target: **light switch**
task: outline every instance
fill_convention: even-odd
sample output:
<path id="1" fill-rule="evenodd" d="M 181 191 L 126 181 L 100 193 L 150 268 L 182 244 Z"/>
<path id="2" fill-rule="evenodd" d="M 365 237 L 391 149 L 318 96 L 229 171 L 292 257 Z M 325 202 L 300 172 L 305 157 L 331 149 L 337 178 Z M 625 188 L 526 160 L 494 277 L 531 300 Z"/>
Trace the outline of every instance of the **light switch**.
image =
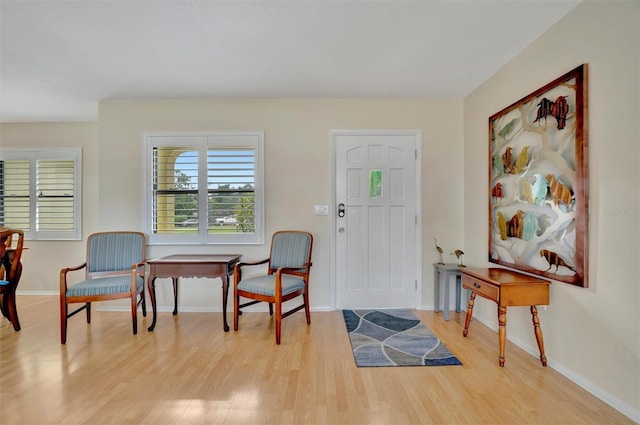
<path id="1" fill-rule="evenodd" d="M 326 205 L 315 205 L 314 208 L 314 215 L 328 215 L 329 211 L 328 206 Z"/>

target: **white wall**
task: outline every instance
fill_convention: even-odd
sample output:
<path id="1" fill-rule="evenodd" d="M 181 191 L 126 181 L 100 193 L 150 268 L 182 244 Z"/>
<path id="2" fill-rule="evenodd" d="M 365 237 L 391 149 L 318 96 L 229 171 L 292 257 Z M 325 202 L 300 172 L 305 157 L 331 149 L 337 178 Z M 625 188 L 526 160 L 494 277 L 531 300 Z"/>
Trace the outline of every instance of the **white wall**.
<path id="1" fill-rule="evenodd" d="M 99 123 L 32 123 L 0 124 L 0 147 L 83 146 L 83 203 L 84 237 L 95 231 L 142 228 L 143 132 L 176 131 L 265 130 L 265 159 L 267 238 L 276 230 L 286 228 L 309 229 L 314 235 L 311 302 L 314 309 L 328 309 L 331 302 L 331 233 L 329 216 L 313 216 L 313 204 L 331 205 L 330 129 L 418 129 L 422 131 L 423 288 L 421 304 L 425 309 L 433 306 L 433 276 L 431 264 L 438 259 L 432 242 L 435 235 L 447 250 L 463 248 L 462 100 L 387 99 L 367 100 L 290 100 L 234 100 L 107 102 L 101 104 Z M 21 293 L 58 293 L 59 268 L 80 263 L 84 259 L 85 241 L 75 242 L 27 241 L 29 249 L 24 258 L 25 268 L 19 289 Z M 193 310 L 220 311 L 221 306 L 219 285 L 204 281 L 182 284 L 180 298 L 181 311 Z M 266 246 L 151 246 L 148 251 L 148 258 L 176 252 L 239 252 L 247 259 L 264 258 L 269 250 Z M 169 283 L 157 280 L 159 309 L 168 310 L 172 302 Z"/>
<path id="2" fill-rule="evenodd" d="M 432 243 L 436 230 L 440 241 L 452 250 L 463 244 L 462 219 L 462 100 L 419 100 L 407 99 L 363 100 L 280 99 L 276 100 L 234 100 L 102 102 L 100 106 L 99 121 L 99 173 L 100 177 L 99 220 L 101 229 L 142 229 L 142 195 L 143 133 L 148 132 L 173 132 L 265 130 L 266 238 L 269 242 L 273 232 L 280 229 L 303 229 L 314 233 L 313 265 L 311 276 L 311 304 L 313 309 L 327 309 L 331 307 L 331 220 L 329 216 L 314 216 L 313 205 L 331 205 L 331 158 L 330 129 L 418 129 L 422 131 L 423 199 L 424 222 L 423 229 L 424 250 L 423 296 L 420 305 L 433 306 L 432 264 L 436 258 Z M 149 257 L 179 252 L 242 253 L 245 260 L 267 258 L 268 244 L 261 246 L 151 246 L 148 251 Z M 188 309 L 220 309 L 220 291 L 217 285 L 188 283 L 182 284 L 181 303 Z M 161 308 L 168 309 L 171 298 L 170 285 L 158 280 L 158 301 Z"/>
<path id="3" fill-rule="evenodd" d="M 640 402 L 640 322 L 638 313 L 640 268 L 640 175 L 638 171 L 640 99 L 640 2 L 587 2 L 582 3 L 464 100 L 465 200 L 465 242 L 468 263 L 487 266 L 488 178 L 488 117 L 582 63 L 589 63 L 589 186 L 590 208 L 589 231 L 589 288 L 581 288 L 559 282 L 551 284 L 551 305 L 546 309 L 539 309 L 546 351 L 551 364 L 637 421 Z M 528 308 L 511 308 L 508 315 L 508 336 L 533 353 L 537 352 Z M 481 299 L 473 316 L 496 328 L 496 306 Z"/>
<path id="4" fill-rule="evenodd" d="M 82 147 L 83 159 L 83 199 L 83 232 L 85 236 L 98 229 L 97 213 L 98 197 L 98 158 L 98 123 L 2 123 L 0 127 L 0 148 Z M 23 252 L 24 269 L 18 289 L 21 293 L 59 293 L 59 272 L 62 267 L 81 264 L 85 257 L 86 246 L 84 242 L 70 241 L 26 241 L 25 245 L 28 249 Z"/>

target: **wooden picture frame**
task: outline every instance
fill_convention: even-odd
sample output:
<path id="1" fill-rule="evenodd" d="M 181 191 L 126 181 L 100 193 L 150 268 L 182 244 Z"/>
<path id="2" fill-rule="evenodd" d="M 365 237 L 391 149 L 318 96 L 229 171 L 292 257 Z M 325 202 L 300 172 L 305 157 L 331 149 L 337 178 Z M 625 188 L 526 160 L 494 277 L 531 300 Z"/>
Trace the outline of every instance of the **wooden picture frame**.
<path id="1" fill-rule="evenodd" d="M 498 264 L 582 287 L 588 287 L 588 137 L 587 126 L 588 64 L 583 64 L 493 115 L 489 119 L 489 262 Z"/>

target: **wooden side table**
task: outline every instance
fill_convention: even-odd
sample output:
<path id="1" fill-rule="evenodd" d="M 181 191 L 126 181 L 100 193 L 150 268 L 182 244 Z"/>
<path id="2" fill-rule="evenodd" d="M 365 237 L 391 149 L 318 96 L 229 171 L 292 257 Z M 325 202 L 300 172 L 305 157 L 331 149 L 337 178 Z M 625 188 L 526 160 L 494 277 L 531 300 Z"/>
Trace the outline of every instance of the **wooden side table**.
<path id="1" fill-rule="evenodd" d="M 468 305 L 463 336 L 467 337 L 476 295 L 496 302 L 498 307 L 499 334 L 499 364 L 502 368 L 505 362 L 506 322 L 507 306 L 530 306 L 535 337 L 540 351 L 540 359 L 543 366 L 548 365 L 544 350 L 543 338 L 537 311 L 536 305 L 549 305 L 549 286 L 551 282 L 502 268 L 465 268 L 463 272 L 462 285 L 472 291 Z"/>
<path id="2" fill-rule="evenodd" d="M 174 299 L 174 315 L 178 314 L 178 277 L 222 278 L 222 286 L 223 328 L 225 332 L 229 331 L 226 314 L 229 282 L 229 275 L 233 273 L 233 266 L 240 260 L 241 254 L 222 255 L 218 254 L 176 254 L 147 261 L 150 270 L 147 279 L 148 292 L 150 296 L 153 315 L 152 322 L 147 331 L 153 331 L 156 325 L 157 313 L 155 290 L 155 278 L 171 278 L 173 283 Z"/>
<path id="3" fill-rule="evenodd" d="M 435 312 L 440 312 L 440 288 L 442 275 L 444 275 L 444 320 L 448 321 L 450 316 L 450 301 L 450 285 L 449 285 L 451 277 L 455 276 L 456 286 L 455 290 L 456 302 L 456 312 L 461 312 L 461 293 L 462 286 L 461 281 L 462 271 L 465 267 L 461 267 L 456 264 L 444 264 L 434 263 L 434 308 Z"/>

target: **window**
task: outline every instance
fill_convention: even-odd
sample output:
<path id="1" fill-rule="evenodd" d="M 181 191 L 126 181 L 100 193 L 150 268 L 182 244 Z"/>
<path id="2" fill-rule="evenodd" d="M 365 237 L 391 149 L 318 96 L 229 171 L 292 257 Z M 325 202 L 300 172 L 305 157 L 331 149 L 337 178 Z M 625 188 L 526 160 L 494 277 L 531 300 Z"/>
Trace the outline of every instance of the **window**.
<path id="1" fill-rule="evenodd" d="M 147 231 L 150 243 L 221 244 L 263 244 L 264 225 L 263 154 L 263 132 L 244 132 L 239 133 L 186 134 L 154 134 L 145 136 L 147 155 L 145 204 Z"/>
<path id="2" fill-rule="evenodd" d="M 49 240 L 80 240 L 82 236 L 81 231 L 81 148 L 62 148 L 60 149 L 3 149 L 0 153 L 0 227 L 18 228 L 24 230 L 26 239 Z"/>

